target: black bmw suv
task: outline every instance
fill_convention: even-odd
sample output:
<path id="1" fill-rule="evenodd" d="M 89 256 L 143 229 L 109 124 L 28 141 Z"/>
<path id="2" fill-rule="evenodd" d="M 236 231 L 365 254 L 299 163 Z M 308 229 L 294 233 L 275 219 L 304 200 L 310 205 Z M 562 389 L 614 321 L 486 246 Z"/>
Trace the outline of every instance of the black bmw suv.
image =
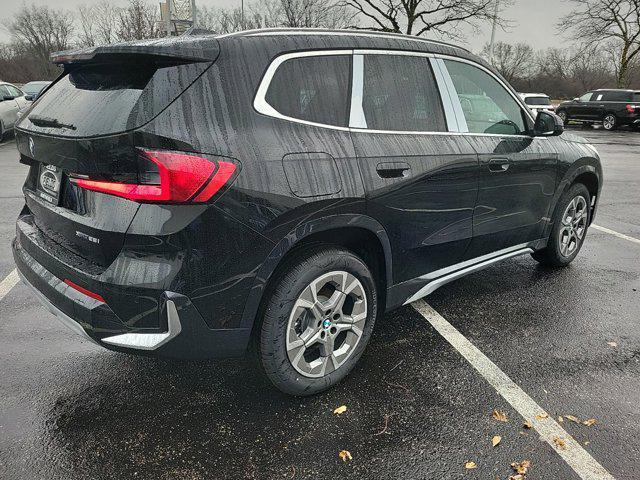
<path id="1" fill-rule="evenodd" d="M 632 126 L 640 130 L 640 91 L 631 90 L 601 89 L 588 92 L 581 96 L 570 101 L 564 102 L 559 105 L 556 112 L 564 122 L 575 121 L 585 124 L 601 123 L 605 130 L 614 130 L 621 126 Z"/>
<path id="2" fill-rule="evenodd" d="M 54 59 L 65 71 L 20 121 L 16 137 L 21 162 L 31 167 L 24 186 L 25 206 L 18 219 L 13 252 L 21 276 L 53 313 L 79 334 L 110 350 L 192 359 L 240 356 L 249 351 L 276 387 L 291 394 L 308 395 L 330 387 L 345 376 L 360 357 L 381 314 L 425 296 L 447 282 L 507 258 L 528 253 L 545 265 L 566 266 L 577 256 L 595 212 L 602 183 L 602 171 L 597 151 L 578 137 L 563 132 L 561 119 L 544 111 L 536 119 L 505 80 L 481 59 L 459 47 L 401 35 L 325 30 L 259 30 L 219 36 L 193 36 L 105 46 L 58 54 Z"/>

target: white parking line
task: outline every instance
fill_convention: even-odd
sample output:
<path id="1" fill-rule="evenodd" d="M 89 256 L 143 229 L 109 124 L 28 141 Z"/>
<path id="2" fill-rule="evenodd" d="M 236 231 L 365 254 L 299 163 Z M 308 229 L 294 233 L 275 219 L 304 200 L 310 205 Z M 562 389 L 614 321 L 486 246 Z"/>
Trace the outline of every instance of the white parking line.
<path id="1" fill-rule="evenodd" d="M 411 305 L 418 312 L 462 355 L 496 390 L 520 415 L 531 422 L 532 426 L 541 436 L 583 480 L 614 480 L 613 476 L 608 472 L 573 438 L 530 397 L 473 344 L 423 300 L 418 300 Z"/>
<path id="2" fill-rule="evenodd" d="M 0 299 L 1 301 L 18 282 L 20 280 L 16 268 L 10 272 L 8 276 L 0 282 Z"/>
<path id="3" fill-rule="evenodd" d="M 624 239 L 634 243 L 640 244 L 640 239 L 635 238 L 615 231 L 598 225 L 592 224 L 591 227 L 602 232 L 610 234 L 622 239 Z"/>

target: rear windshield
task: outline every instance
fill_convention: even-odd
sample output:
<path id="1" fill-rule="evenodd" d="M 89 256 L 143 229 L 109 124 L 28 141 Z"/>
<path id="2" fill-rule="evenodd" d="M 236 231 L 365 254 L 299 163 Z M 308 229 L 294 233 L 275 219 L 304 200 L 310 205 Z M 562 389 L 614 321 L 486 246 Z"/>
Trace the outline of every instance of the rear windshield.
<path id="1" fill-rule="evenodd" d="M 545 105 L 550 105 L 550 98 L 545 96 L 539 96 L 535 97 L 529 97 L 525 98 L 525 104 L 530 105 L 536 106 Z"/>
<path id="2" fill-rule="evenodd" d="M 26 120 L 20 123 L 20 128 L 56 135 L 79 137 L 111 134 L 133 129 L 143 125 L 156 116 L 174 100 L 211 64 L 197 63 L 178 65 L 158 65 L 154 63 L 113 63 L 111 64 L 89 65 L 77 67 L 65 73 L 36 103 Z"/>

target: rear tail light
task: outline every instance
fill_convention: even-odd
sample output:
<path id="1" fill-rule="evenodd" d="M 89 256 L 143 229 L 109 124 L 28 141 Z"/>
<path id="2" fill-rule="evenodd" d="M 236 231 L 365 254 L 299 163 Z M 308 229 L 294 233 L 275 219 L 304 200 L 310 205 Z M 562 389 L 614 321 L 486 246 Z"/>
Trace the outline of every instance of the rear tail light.
<path id="1" fill-rule="evenodd" d="M 139 149 L 139 159 L 140 171 L 138 177 L 138 183 L 127 183 L 79 178 L 70 178 L 73 183 L 85 189 L 113 195 L 143 203 L 149 202 L 168 203 L 197 203 L 206 202 L 216 193 L 229 182 L 236 170 L 236 165 L 228 161 L 214 160 L 191 154 L 181 152 Z"/>
<path id="2" fill-rule="evenodd" d="M 64 279 L 64 283 L 75 290 L 83 294 L 101 302 L 106 303 L 102 296 L 83 287 L 82 287 L 68 279 Z"/>
<path id="3" fill-rule="evenodd" d="M 630 104 L 626 105 L 626 108 L 629 113 L 635 113 L 636 109 L 637 108 L 633 105 Z"/>

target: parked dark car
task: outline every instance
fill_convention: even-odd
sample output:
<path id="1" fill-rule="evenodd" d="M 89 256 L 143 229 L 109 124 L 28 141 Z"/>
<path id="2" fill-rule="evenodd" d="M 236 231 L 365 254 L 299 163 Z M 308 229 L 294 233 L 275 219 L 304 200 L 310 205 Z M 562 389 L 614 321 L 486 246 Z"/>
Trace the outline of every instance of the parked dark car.
<path id="1" fill-rule="evenodd" d="M 276 387 L 291 394 L 310 395 L 332 386 L 350 371 L 362 353 L 381 314 L 425 296 L 443 284 L 504 259 L 527 253 L 546 265 L 565 266 L 577 256 L 594 215 L 602 183 L 602 171 L 596 150 L 580 138 L 563 132 L 561 119 L 544 111 L 535 118 L 513 89 L 484 61 L 460 47 L 401 35 L 321 30 L 259 30 L 219 36 L 184 37 L 105 46 L 61 54 L 55 58 L 65 71 L 18 124 L 17 142 L 21 162 L 31 167 L 23 189 L 26 203 L 18 219 L 13 252 L 21 276 L 43 302 L 72 329 L 109 350 L 193 359 L 241 356 L 248 350 Z"/>
<path id="2" fill-rule="evenodd" d="M 640 129 L 640 91 L 630 90 L 601 89 L 588 92 L 572 101 L 564 102 L 559 105 L 556 112 L 563 120 L 565 124 L 570 121 L 576 121 L 586 124 L 602 123 L 604 130 L 614 130 L 623 125 L 630 125 Z"/>

